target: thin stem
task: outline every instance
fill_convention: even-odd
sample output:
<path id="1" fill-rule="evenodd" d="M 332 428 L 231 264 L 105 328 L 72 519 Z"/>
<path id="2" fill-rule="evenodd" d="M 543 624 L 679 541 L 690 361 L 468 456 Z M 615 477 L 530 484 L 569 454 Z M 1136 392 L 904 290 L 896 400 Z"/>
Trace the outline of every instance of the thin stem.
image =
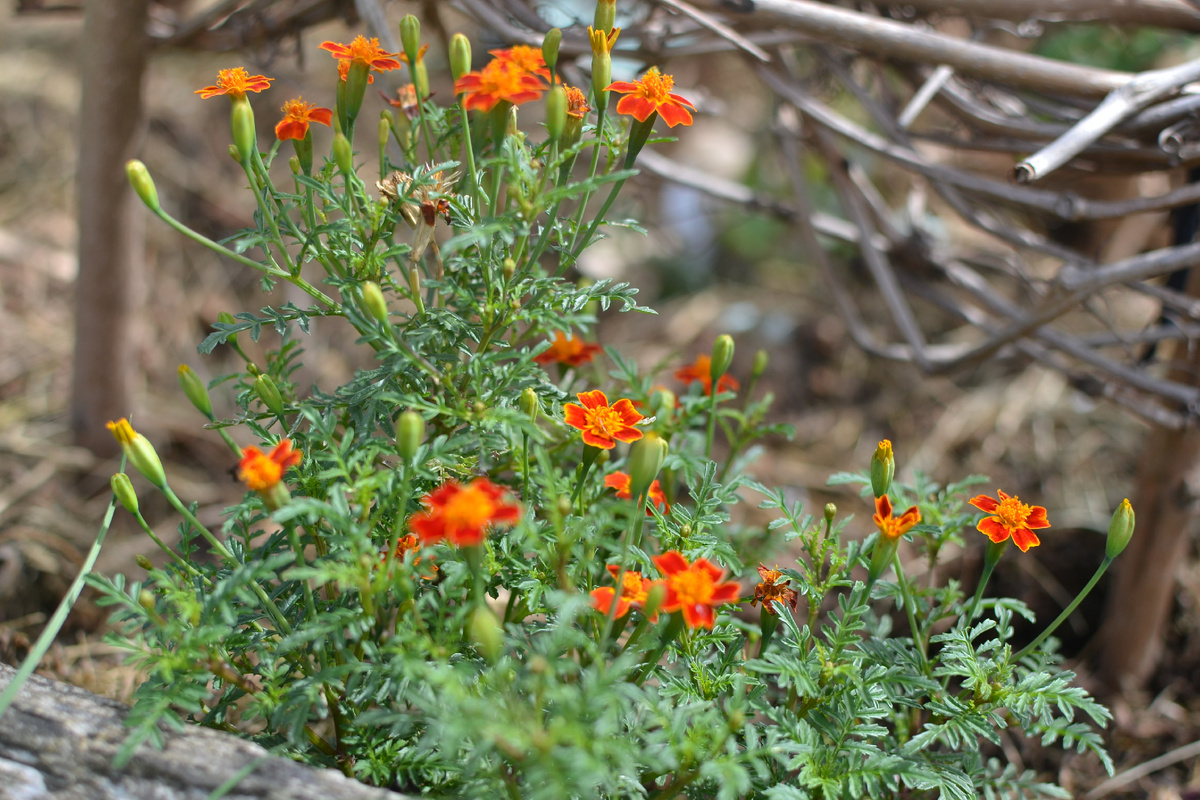
<path id="1" fill-rule="evenodd" d="M 929 664 L 925 649 L 924 637 L 918 628 L 915 611 L 915 606 L 911 589 L 904 574 L 902 564 L 898 554 L 895 557 L 894 566 L 897 577 L 897 582 L 901 592 L 911 632 L 918 654 L 922 671 L 926 675 L 929 671 Z"/>
<path id="2" fill-rule="evenodd" d="M 1036 638 L 1014 656 L 1011 660 L 1014 663 L 1018 662 L 1039 646 L 1072 614 L 1082 601 L 1090 592 L 1112 562 L 1114 558 L 1106 557 L 1090 580 L 1075 598 L 1049 626 Z"/>

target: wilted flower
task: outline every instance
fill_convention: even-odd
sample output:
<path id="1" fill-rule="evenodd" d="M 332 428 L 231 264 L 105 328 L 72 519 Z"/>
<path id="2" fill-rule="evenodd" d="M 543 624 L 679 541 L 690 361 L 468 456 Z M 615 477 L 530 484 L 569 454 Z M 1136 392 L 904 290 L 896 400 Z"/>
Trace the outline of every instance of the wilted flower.
<path id="1" fill-rule="evenodd" d="M 779 614 L 772 602 L 778 602 L 791 607 L 793 611 L 797 609 L 798 595 L 795 590 L 785 585 L 788 579 L 783 573 L 776 569 L 767 569 L 764 565 L 760 564 L 757 569 L 761 580 L 756 586 L 754 596 L 751 600 L 752 607 L 762 601 L 764 610 L 772 614 Z"/>
<path id="2" fill-rule="evenodd" d="M 454 196 L 450 190 L 457 182 L 460 173 L 456 172 L 447 175 L 442 171 L 426 174 L 419 184 L 410 173 L 395 170 L 375 184 L 381 194 L 391 202 L 399 202 L 401 214 L 415 232 L 410 258 L 417 261 L 433 239 L 436 219 L 439 214 L 449 223 L 450 198 Z"/>

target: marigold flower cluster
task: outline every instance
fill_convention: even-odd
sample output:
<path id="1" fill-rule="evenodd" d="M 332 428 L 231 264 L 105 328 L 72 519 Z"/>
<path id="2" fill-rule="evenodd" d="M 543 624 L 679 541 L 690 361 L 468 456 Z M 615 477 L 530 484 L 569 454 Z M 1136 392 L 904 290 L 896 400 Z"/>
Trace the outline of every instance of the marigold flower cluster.
<path id="1" fill-rule="evenodd" d="M 517 105 L 538 99 L 549 87 L 549 73 L 540 50 L 529 46 L 518 45 L 504 50 L 489 51 L 493 58 L 482 70 L 468 72 L 455 82 L 455 92 L 462 95 L 463 108 L 489 112 L 501 102 Z"/>
<path id="2" fill-rule="evenodd" d="M 631 607 L 644 609 L 651 590 L 660 585 L 665 589 L 663 602 L 649 617 L 651 622 L 656 620 L 658 611 L 669 613 L 680 611 L 688 628 L 703 627 L 711 629 L 715 624 L 715 610 L 718 606 L 738 601 L 741 586 L 735 581 L 725 581 L 725 571 L 703 557 L 690 562 L 678 551 L 669 551 L 653 558 L 653 562 L 662 576 L 661 580 L 647 580 L 640 572 L 627 570 L 622 578 L 621 593 L 618 597 L 614 587 L 599 587 L 590 593 L 595 610 L 608 614 L 616 597 L 615 616 L 625 615 Z M 608 564 L 607 569 L 615 579 L 620 573 L 619 567 Z"/>

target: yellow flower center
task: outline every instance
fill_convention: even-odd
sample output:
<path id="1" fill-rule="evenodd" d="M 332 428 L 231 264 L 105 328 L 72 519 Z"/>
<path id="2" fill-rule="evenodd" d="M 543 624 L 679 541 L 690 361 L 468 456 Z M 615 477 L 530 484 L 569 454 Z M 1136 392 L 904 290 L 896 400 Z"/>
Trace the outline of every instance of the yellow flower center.
<path id="1" fill-rule="evenodd" d="M 714 589 L 714 581 L 706 571 L 690 569 L 671 576 L 670 580 L 671 586 L 675 591 L 679 602 L 684 606 L 691 606 L 708 603 L 712 597 Z"/>
<path id="2" fill-rule="evenodd" d="M 647 592 L 645 588 L 645 583 L 640 573 L 631 571 L 627 571 L 624 576 L 622 582 L 622 596 L 632 602 L 643 603 L 647 598 Z"/>
<path id="3" fill-rule="evenodd" d="M 351 55 L 351 60 L 368 64 L 384 55 L 379 46 L 378 39 L 374 38 L 369 40 L 360 35 L 355 38 L 351 43 L 348 48 Z"/>
<path id="4" fill-rule="evenodd" d="M 218 74 L 217 85 L 223 89 L 227 95 L 238 97 L 244 97 L 250 75 L 242 66 L 228 69 L 219 70 Z"/>
<path id="5" fill-rule="evenodd" d="M 540 49 L 525 45 L 516 45 L 511 48 L 508 54 L 507 59 L 512 65 L 523 72 L 532 73 L 544 68 L 545 64 Z"/>
<path id="6" fill-rule="evenodd" d="M 515 94 L 523 90 L 521 79 L 525 73 L 507 61 L 493 60 L 481 71 L 479 93 L 503 97 Z"/>
<path id="7" fill-rule="evenodd" d="M 669 94 L 673 87 L 673 77 L 669 75 L 664 75 L 660 73 L 657 67 L 652 67 L 640 80 L 643 96 L 659 104 L 669 101 Z"/>
<path id="8" fill-rule="evenodd" d="M 1027 520 L 1032 510 L 1031 506 L 1020 502 L 1017 497 L 1013 496 L 1002 500 L 997 509 L 992 513 L 999 518 L 1002 525 L 1011 530 L 1025 529 Z"/>
<path id="9" fill-rule="evenodd" d="M 625 428 L 625 423 L 617 412 L 610 407 L 590 409 L 588 422 L 593 432 L 611 438 L 615 438 L 615 434 Z"/>
<path id="10" fill-rule="evenodd" d="M 492 498 L 477 488 L 469 487 L 458 492 L 443 505 L 441 512 L 448 528 L 463 530 L 480 530 L 491 520 L 498 507 Z"/>

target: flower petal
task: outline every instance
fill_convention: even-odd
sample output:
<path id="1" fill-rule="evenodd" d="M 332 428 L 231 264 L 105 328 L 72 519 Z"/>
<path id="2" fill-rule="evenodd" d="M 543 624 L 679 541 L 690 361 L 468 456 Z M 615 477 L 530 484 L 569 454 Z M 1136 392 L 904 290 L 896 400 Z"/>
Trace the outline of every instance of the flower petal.
<path id="1" fill-rule="evenodd" d="M 1005 541 L 1009 536 L 1011 531 L 1006 527 L 995 517 L 987 517 L 980 521 L 977 525 L 978 530 L 988 536 L 993 542 L 998 543 Z"/>
<path id="2" fill-rule="evenodd" d="M 677 551 L 671 550 L 652 559 L 655 565 L 664 576 L 670 576 L 688 569 L 688 561 Z"/>
<path id="3" fill-rule="evenodd" d="M 640 122 L 645 122 L 656 109 L 655 103 L 647 98 L 632 94 L 626 94 L 618 103 L 616 109 L 618 113 L 630 115 Z"/>
<path id="4" fill-rule="evenodd" d="M 1040 545 L 1040 541 L 1038 537 L 1033 531 L 1023 528 L 1011 531 L 1013 541 L 1022 552 L 1026 552 L 1031 547 Z"/>
<path id="5" fill-rule="evenodd" d="M 598 389 L 587 392 L 578 393 L 577 397 L 584 407 L 589 409 L 593 409 L 610 406 L 605 393 Z"/>
<path id="6" fill-rule="evenodd" d="M 671 103 L 665 103 L 658 106 L 657 110 L 665 123 L 670 127 L 678 125 L 690 126 L 693 122 L 692 115 L 685 108 L 680 105 Z"/>
<path id="7" fill-rule="evenodd" d="M 979 495 L 969 501 L 970 504 L 987 513 L 992 513 L 1000 506 L 997 500 L 989 496 L 983 495 Z M 1003 491 L 999 494 L 1003 495 Z"/>
<path id="8" fill-rule="evenodd" d="M 1047 512 L 1044 507 L 1034 506 L 1030 509 L 1030 513 L 1026 520 L 1026 527 L 1030 529 L 1050 528 L 1051 526 L 1047 518 Z"/>

